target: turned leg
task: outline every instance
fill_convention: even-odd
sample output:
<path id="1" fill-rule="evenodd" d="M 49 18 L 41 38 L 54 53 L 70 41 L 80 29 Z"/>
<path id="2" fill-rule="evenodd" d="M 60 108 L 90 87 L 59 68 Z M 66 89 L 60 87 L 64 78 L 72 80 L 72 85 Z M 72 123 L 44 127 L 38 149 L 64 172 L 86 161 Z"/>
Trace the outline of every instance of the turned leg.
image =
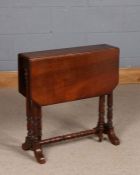
<path id="1" fill-rule="evenodd" d="M 33 150 L 36 158 L 39 163 L 45 163 L 45 159 L 42 152 L 42 148 L 40 144 L 39 143 L 41 140 L 42 131 L 41 120 L 42 115 L 41 112 L 41 106 L 40 106 L 33 102 L 27 99 L 27 129 L 28 131 L 27 136 L 25 142 L 22 146 L 23 149 L 26 150 Z"/>
<path id="2" fill-rule="evenodd" d="M 119 139 L 118 138 L 115 133 L 112 120 L 113 118 L 113 93 L 109 94 L 107 96 L 107 107 L 108 105 L 107 112 L 107 124 L 106 122 L 105 127 L 104 134 L 105 132 L 108 136 L 111 143 L 115 145 L 119 145 L 120 143 Z"/>
<path id="3" fill-rule="evenodd" d="M 33 146 L 32 142 L 33 140 L 33 122 L 32 117 L 33 119 L 32 112 L 32 101 L 30 100 L 30 96 L 29 83 L 28 78 L 29 80 L 28 74 L 29 76 L 29 71 L 26 69 L 24 69 L 24 77 L 26 92 L 26 108 L 27 124 L 27 137 L 25 139 L 25 143 L 22 144 L 23 151 L 24 150 L 32 150 Z"/>
<path id="4" fill-rule="evenodd" d="M 42 131 L 42 115 L 41 106 L 40 106 L 35 103 L 31 104 L 33 105 L 33 126 L 34 134 L 33 149 L 34 153 L 37 161 L 42 164 L 46 162 L 45 158 L 44 157 L 41 145 L 38 143 L 41 141 Z"/>
<path id="5" fill-rule="evenodd" d="M 29 70 L 27 69 L 24 70 L 24 74 L 26 89 L 26 106 L 27 124 L 27 136 L 24 143 L 22 145 L 23 150 L 30 150 L 34 151 L 35 156 L 37 161 L 40 163 L 45 163 L 45 159 L 42 152 L 42 148 L 40 144 L 38 143 L 41 141 L 42 131 L 42 119 L 41 121 L 42 115 L 41 110 L 41 106 L 32 101 L 30 94 L 29 74 Z"/>
<path id="6" fill-rule="evenodd" d="M 104 110 L 105 106 L 104 108 L 105 100 L 105 95 L 101 96 L 99 98 L 99 117 L 98 124 L 96 130 L 97 130 L 97 134 L 99 137 L 99 138 L 100 143 L 103 139 L 104 126 L 104 122 L 105 108 Z"/>
<path id="7" fill-rule="evenodd" d="M 32 105 L 31 101 L 26 99 L 26 109 L 27 123 L 27 137 L 25 139 L 25 143 L 22 144 L 23 151 L 24 150 L 32 150 L 33 148 L 33 142 L 32 144 L 33 140 L 33 117 L 31 111 L 32 113 L 31 106 Z"/>

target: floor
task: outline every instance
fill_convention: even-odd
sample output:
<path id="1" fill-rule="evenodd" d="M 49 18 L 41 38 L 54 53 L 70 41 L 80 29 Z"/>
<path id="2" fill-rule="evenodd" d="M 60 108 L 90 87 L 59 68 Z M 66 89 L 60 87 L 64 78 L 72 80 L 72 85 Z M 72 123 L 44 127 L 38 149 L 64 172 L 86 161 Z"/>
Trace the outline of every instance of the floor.
<path id="1" fill-rule="evenodd" d="M 105 137 L 102 143 L 98 142 L 96 137 L 90 137 L 62 143 L 45 146 L 43 149 L 48 162 L 43 165 L 37 164 L 31 151 L 26 152 L 21 149 L 21 145 L 24 140 L 26 132 L 25 99 L 16 90 L 6 89 L 0 90 L 0 175 L 43 175 L 97 175 L 138 175 L 140 172 L 140 85 L 124 85 L 118 87 L 115 92 L 114 103 L 114 123 L 117 134 L 121 140 L 121 146 L 112 146 Z M 89 99 L 73 102 L 54 105 L 43 108 L 43 138 L 59 135 L 64 133 L 68 133 L 87 129 L 96 126 L 98 112 L 97 107 L 98 98 L 91 98 Z"/>

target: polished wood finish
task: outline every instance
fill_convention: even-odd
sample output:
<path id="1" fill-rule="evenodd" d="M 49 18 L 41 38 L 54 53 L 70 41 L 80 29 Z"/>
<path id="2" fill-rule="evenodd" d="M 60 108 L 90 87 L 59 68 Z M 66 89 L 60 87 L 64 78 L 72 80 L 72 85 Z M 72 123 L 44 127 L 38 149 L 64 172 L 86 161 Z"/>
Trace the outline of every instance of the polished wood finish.
<path id="1" fill-rule="evenodd" d="M 116 136 L 114 131 L 112 119 L 113 91 L 117 85 L 119 80 L 119 49 L 115 47 L 108 45 L 102 44 L 104 45 L 89 46 L 85 46 L 73 48 L 60 49 L 47 51 L 24 53 L 19 54 L 18 61 L 19 92 L 26 97 L 27 123 L 27 128 L 28 132 L 26 137 L 25 142 L 21 147 L 25 150 L 30 150 L 34 151 L 35 157 L 39 163 L 45 163 L 45 159 L 43 155 L 42 149 L 42 145 L 52 143 L 59 142 L 65 140 L 74 139 L 80 137 L 87 136 L 92 134 L 96 134 L 99 138 L 100 143 L 103 139 L 103 134 L 107 134 L 112 144 L 117 145 L 119 144 L 119 140 Z M 96 97 L 99 96 L 99 117 L 97 126 L 93 129 L 65 135 L 42 140 L 42 121 L 41 106 L 50 105 L 58 103 L 77 100 L 92 97 Z M 107 123 L 105 123 L 104 114 L 105 116 L 105 98 L 106 94 L 108 99 L 107 103 L 108 107 L 107 111 Z"/>
<path id="2" fill-rule="evenodd" d="M 96 129 L 94 128 L 95 129 L 85 130 L 87 131 L 82 131 L 74 133 L 64 135 L 60 136 L 55 136 L 57 137 L 50 138 L 43 140 L 40 141 L 40 143 L 41 145 L 54 143 L 67 140 L 74 139 L 80 137 L 88 136 L 91 135 L 96 134 Z"/>
<path id="3" fill-rule="evenodd" d="M 105 119 L 104 121 L 105 110 L 105 106 L 104 108 L 105 102 L 105 95 L 101 96 L 99 98 L 99 119 L 97 128 L 98 130 L 99 141 L 101 142 L 103 138 L 104 127 Z"/>
<path id="4" fill-rule="evenodd" d="M 30 95 L 33 101 L 41 105 L 46 105 L 75 100 L 82 99 L 90 97 L 98 96 L 104 93 L 107 94 L 115 88 L 118 83 L 119 75 L 118 71 L 119 57 L 119 52 L 118 48 L 113 47 L 106 45 L 102 45 L 98 46 L 93 46 L 81 47 L 69 49 L 63 49 L 52 51 L 46 51 L 29 53 L 19 54 L 19 62 L 24 60 L 25 63 L 19 64 L 21 75 L 19 75 L 20 86 L 19 87 L 20 92 L 25 95 L 24 77 L 22 77 L 22 66 L 25 64 L 29 72 L 29 76 L 30 82 L 29 81 L 30 91 Z"/>
<path id="5" fill-rule="evenodd" d="M 108 94 L 107 97 L 107 107 L 108 105 L 107 114 L 107 123 L 105 125 L 105 133 L 107 133 L 110 140 L 112 144 L 117 145 L 121 144 L 120 143 L 120 142 L 115 133 L 112 120 L 113 118 L 113 94 L 111 93 L 112 94 Z"/>

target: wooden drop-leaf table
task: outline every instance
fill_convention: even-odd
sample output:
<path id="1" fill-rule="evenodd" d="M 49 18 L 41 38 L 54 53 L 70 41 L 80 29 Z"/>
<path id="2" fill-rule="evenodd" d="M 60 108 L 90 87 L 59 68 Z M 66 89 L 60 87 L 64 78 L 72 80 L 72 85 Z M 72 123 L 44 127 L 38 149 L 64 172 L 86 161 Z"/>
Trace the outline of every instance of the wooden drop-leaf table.
<path id="1" fill-rule="evenodd" d="M 26 99 L 27 123 L 27 127 L 28 133 L 25 142 L 21 147 L 25 150 L 31 150 L 34 152 L 36 159 L 39 163 L 45 163 L 45 159 L 42 150 L 42 145 L 61 141 L 90 135 L 95 134 L 99 137 L 99 141 L 101 142 L 103 138 L 103 134 L 107 134 L 110 141 L 113 145 L 118 145 L 120 142 L 115 134 L 112 119 L 113 93 L 114 88 L 117 86 L 119 78 L 119 48 L 105 44 L 95 45 L 61 49 L 52 50 L 35 52 L 23 53 L 18 54 L 18 67 L 19 87 L 19 91 Z M 59 103 L 83 99 L 90 98 L 93 97 L 99 97 L 99 117 L 98 122 L 96 127 L 85 131 L 81 131 L 77 133 L 67 134 L 62 136 L 58 136 L 42 140 L 42 119 L 41 108 L 42 106 L 51 105 Z M 107 96 L 107 121 L 106 123 L 104 117 L 105 113 L 105 96 Z"/>

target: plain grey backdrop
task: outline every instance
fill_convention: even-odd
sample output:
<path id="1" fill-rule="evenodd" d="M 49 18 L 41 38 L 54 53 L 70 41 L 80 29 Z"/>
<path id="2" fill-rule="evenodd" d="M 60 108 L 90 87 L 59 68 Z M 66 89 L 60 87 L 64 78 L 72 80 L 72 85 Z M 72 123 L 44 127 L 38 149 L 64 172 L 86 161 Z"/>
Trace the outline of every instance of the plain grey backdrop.
<path id="1" fill-rule="evenodd" d="M 121 51 L 121 67 L 125 67 L 140 66 L 140 0 L 0 0 L 0 70 L 17 70 L 17 53 L 22 52 L 33 51 L 76 46 L 104 43 L 108 43 L 120 47 Z"/>

